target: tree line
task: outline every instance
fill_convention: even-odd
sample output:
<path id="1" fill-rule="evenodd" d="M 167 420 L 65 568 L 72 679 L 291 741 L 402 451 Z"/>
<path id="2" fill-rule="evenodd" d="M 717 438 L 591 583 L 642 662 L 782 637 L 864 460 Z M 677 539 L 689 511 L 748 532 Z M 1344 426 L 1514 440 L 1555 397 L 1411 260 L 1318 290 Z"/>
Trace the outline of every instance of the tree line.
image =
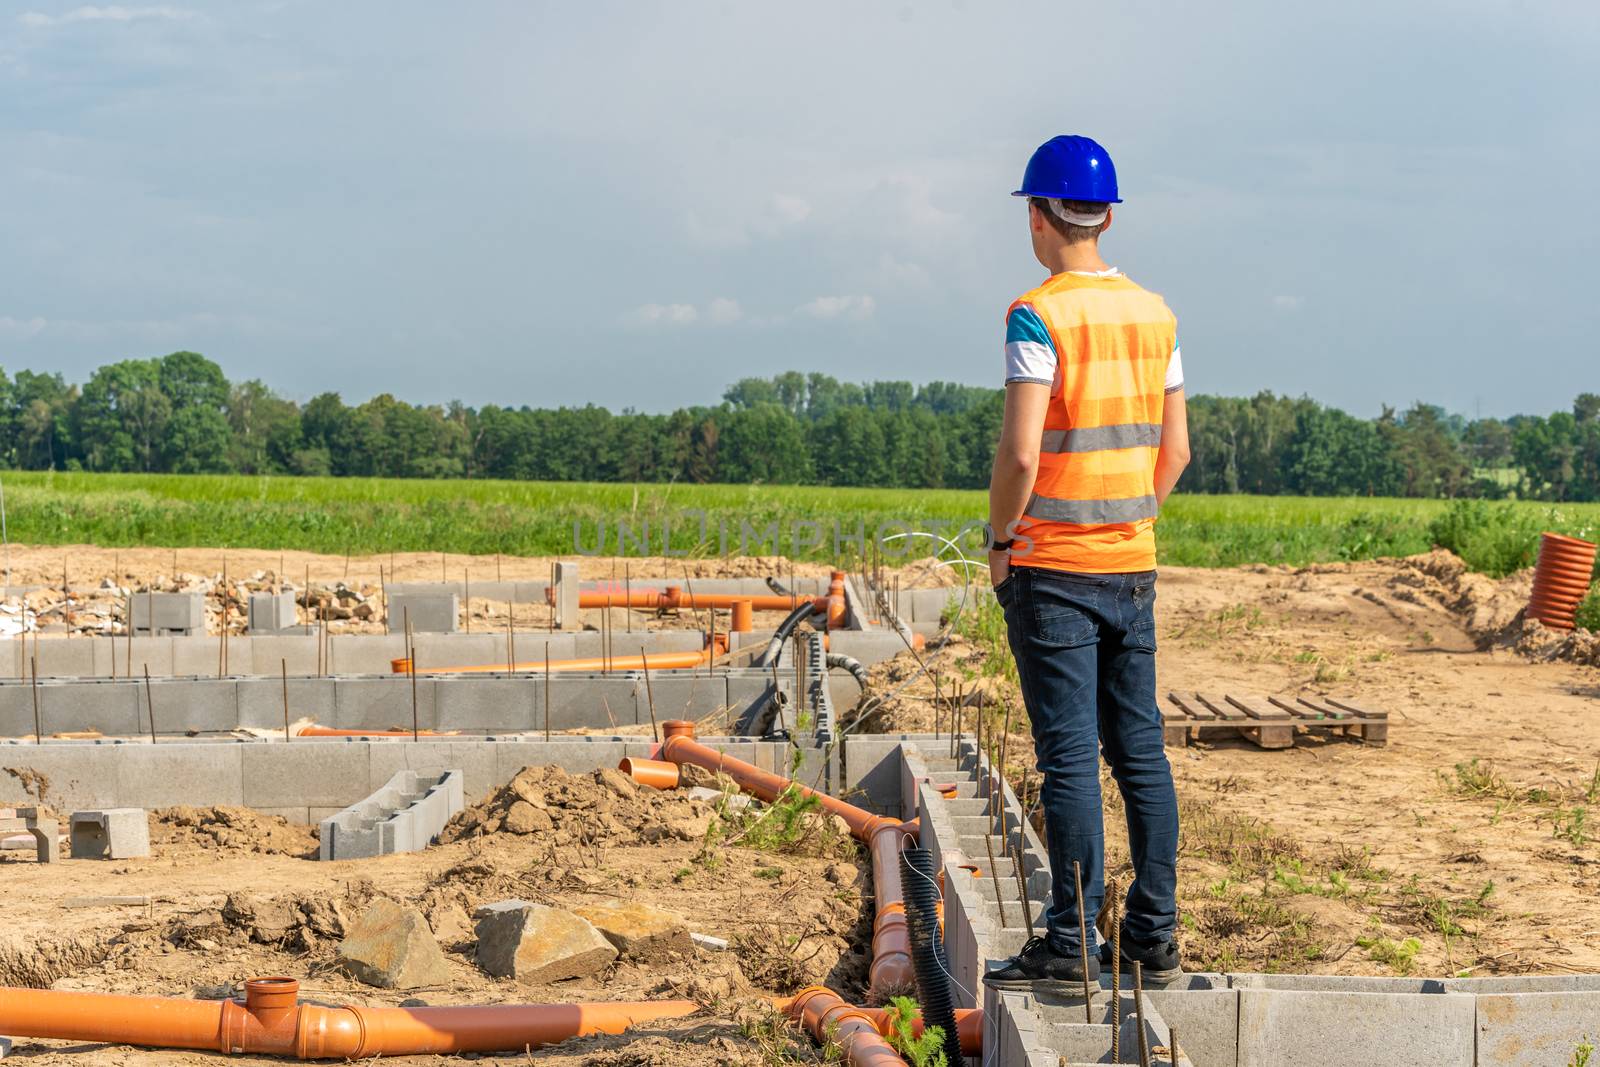
<path id="1" fill-rule="evenodd" d="M 56 373 L 0 371 L 0 463 L 15 469 L 597 481 L 773 483 L 920 488 L 985 487 L 1003 410 L 1002 390 L 947 383 L 843 382 L 815 372 L 742 379 L 726 389 L 720 403 L 655 414 L 588 406 L 553 408 L 410 404 L 386 393 L 352 406 L 330 391 L 299 405 L 257 380 L 231 383 L 216 364 L 198 353 L 176 352 L 163 357 L 102 365 L 79 387 Z M 1493 498 L 1512 496 L 1560 501 L 1600 500 L 1600 395 L 1582 393 L 1567 412 L 1469 420 L 1423 402 L 1367 420 L 1312 400 L 1262 393 L 1248 399 L 1197 395 L 1188 400 L 1193 460 L 1179 487 L 1188 492 Z"/>

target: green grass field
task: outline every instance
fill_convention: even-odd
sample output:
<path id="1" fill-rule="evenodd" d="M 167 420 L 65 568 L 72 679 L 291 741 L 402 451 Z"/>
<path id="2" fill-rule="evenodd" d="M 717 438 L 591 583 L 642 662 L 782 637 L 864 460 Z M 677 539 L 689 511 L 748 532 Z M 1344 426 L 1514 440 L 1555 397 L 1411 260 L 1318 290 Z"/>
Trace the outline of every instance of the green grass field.
<path id="1" fill-rule="evenodd" d="M 663 526 L 672 524 L 672 549 L 704 556 L 716 553 L 739 550 L 741 525 L 748 526 L 746 550 L 760 552 L 762 536 L 776 522 L 787 553 L 799 521 L 801 539 L 821 542 L 800 554 L 831 560 L 836 522 L 843 538 L 872 531 L 980 521 L 987 509 L 984 492 L 887 490 L 779 486 L 659 485 L 10 472 L 3 474 L 8 535 L 16 543 L 260 548 L 363 554 L 402 551 L 527 555 L 572 554 L 575 522 L 583 549 L 595 550 L 598 524 L 605 523 L 606 553 L 616 553 L 619 520 L 634 534 L 648 521 L 652 553 L 659 555 Z M 1560 505 L 1356 498 L 1316 498 L 1177 495 L 1168 503 L 1158 528 L 1163 562 L 1180 565 L 1225 566 L 1256 562 L 1300 564 L 1410 554 L 1440 543 L 1461 553 L 1474 568 L 1498 574 L 1530 564 L 1539 529 L 1554 529 L 1592 538 L 1600 528 L 1600 504 Z M 933 542 L 919 537 L 909 542 L 913 553 L 926 554 Z M 698 511 L 706 515 L 706 536 L 701 539 Z M 628 554 L 644 554 L 630 538 Z"/>

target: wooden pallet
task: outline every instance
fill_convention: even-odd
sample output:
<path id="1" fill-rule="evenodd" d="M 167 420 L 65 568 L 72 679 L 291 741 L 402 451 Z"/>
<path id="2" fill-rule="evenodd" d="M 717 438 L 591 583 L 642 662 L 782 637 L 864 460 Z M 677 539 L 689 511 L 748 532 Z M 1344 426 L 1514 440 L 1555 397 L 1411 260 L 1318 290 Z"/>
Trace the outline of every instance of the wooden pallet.
<path id="1" fill-rule="evenodd" d="M 1297 730 L 1326 730 L 1380 746 L 1387 743 L 1388 712 L 1372 710 L 1348 700 L 1317 697 L 1265 697 L 1205 692 L 1173 692 L 1161 704 L 1164 740 L 1168 744 L 1182 746 L 1204 734 L 1237 734 L 1265 749 L 1290 748 Z"/>

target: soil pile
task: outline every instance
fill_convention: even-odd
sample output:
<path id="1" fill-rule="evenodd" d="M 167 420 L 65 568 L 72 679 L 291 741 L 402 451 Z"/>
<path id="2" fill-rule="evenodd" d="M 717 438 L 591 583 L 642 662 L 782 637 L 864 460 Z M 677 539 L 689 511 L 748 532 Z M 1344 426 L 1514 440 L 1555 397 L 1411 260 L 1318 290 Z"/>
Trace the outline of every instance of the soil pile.
<path id="1" fill-rule="evenodd" d="M 487 799 L 455 815 L 440 836 L 444 843 L 493 834 L 513 834 L 537 839 L 541 844 L 622 846 L 671 839 L 688 841 L 702 839 L 710 823 L 710 808 L 675 791 L 662 792 L 639 786 L 620 771 L 608 768 L 581 775 L 573 775 L 556 766 L 525 767 L 507 784 L 495 790 Z"/>
<path id="2" fill-rule="evenodd" d="M 341 897 L 311 894 L 294 894 L 277 897 L 259 897 L 244 893 L 229 894 L 220 908 L 207 908 L 171 919 L 163 933 L 164 939 L 175 946 L 213 949 L 217 944 L 250 942 L 300 952 L 310 952 L 344 937 L 347 914 L 355 914 L 374 894 L 371 885 L 358 881 Z"/>
<path id="3" fill-rule="evenodd" d="M 1399 561 L 1400 569 L 1388 580 L 1389 592 L 1397 599 L 1440 606 L 1454 614 L 1483 647 L 1505 648 L 1530 658 L 1600 665 L 1600 635 L 1585 631 L 1559 631 L 1527 618 L 1525 612 L 1532 588 L 1532 570 L 1525 571 L 1497 580 L 1468 571 L 1463 560 L 1446 550 L 1437 550 Z"/>
<path id="4" fill-rule="evenodd" d="M 261 815 L 247 808 L 217 806 L 209 807 L 177 806 L 154 810 L 150 828 L 152 844 L 174 848 L 196 848 L 231 852 L 308 857 L 317 854 L 318 835 L 315 827 L 296 825 L 279 816 Z"/>

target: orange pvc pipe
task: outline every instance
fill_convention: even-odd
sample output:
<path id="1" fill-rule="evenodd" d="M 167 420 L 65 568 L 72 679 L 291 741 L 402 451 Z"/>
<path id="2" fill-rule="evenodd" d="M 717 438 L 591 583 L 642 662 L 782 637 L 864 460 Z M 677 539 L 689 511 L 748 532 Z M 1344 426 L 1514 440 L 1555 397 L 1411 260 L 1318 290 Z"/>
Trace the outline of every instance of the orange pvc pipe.
<path id="1" fill-rule="evenodd" d="M 791 1018 L 803 1025 L 819 1044 L 826 1045 L 831 1041 L 837 1043 L 850 1067 L 905 1067 L 905 1062 L 879 1031 L 876 1021 L 868 1012 L 847 1004 L 838 995 L 823 987 L 813 986 L 801 991 L 790 1004 L 789 1011 Z"/>
<path id="2" fill-rule="evenodd" d="M 459 731 L 438 732 L 424 729 L 415 731 L 396 729 L 385 730 L 373 729 L 349 729 L 325 727 L 313 723 L 305 725 L 293 736 L 304 737 L 411 737 L 414 733 L 418 736 L 457 736 Z"/>
<path id="3" fill-rule="evenodd" d="M 732 605 L 731 631 L 741 633 L 747 633 L 753 631 L 753 604 L 748 600 L 739 600 Z"/>
<path id="4" fill-rule="evenodd" d="M 652 671 L 703 667 L 712 653 L 703 649 L 698 651 L 648 653 L 642 656 L 591 657 L 549 661 L 548 668 L 550 672 L 592 672 L 648 669 Z M 509 665 L 501 664 L 417 668 L 417 673 L 424 674 L 506 673 Z M 544 673 L 546 665 L 542 660 L 511 664 L 510 672 Z M 405 657 L 391 660 L 392 673 L 407 674 L 411 668 L 411 661 Z M 725 635 L 719 634 L 715 646 L 720 650 L 725 650 Z"/>
<path id="5" fill-rule="evenodd" d="M 876 909 L 869 974 L 869 999 L 882 1003 L 895 996 L 914 993 L 916 977 L 899 867 L 900 840 L 908 833 L 915 835 L 917 829 L 907 824 L 892 823 L 878 827 L 869 841 Z"/>
<path id="6" fill-rule="evenodd" d="M 956 1009 L 955 1014 L 961 1050 L 964 1055 L 977 1056 L 982 1054 L 983 1012 L 978 1009 Z M 891 1013 L 888 1008 L 861 1008 L 866 1015 L 872 1018 L 880 1034 L 888 1038 L 892 1032 Z M 924 1029 L 924 1024 L 920 1015 L 912 1023 L 912 1035 L 920 1038 Z"/>
<path id="7" fill-rule="evenodd" d="M 584 1035 L 621 1033 L 634 1024 L 692 1015 L 702 1009 L 693 1001 L 401 1008 L 321 1005 L 297 1002 L 298 982 L 286 977 L 247 980 L 245 1000 L 204 1001 L 11 988 L 0 989 L 0 1032 L 14 1036 L 297 1057 L 303 1059 L 359 1059 L 382 1056 L 522 1051 Z"/>
<path id="8" fill-rule="evenodd" d="M 630 757 L 625 757 L 620 761 L 618 768 L 639 784 L 661 790 L 676 789 L 680 783 L 679 765 L 670 762 Z"/>
<path id="9" fill-rule="evenodd" d="M 825 608 L 827 598 L 797 595 L 754 594 L 687 593 L 674 585 L 663 590 L 641 589 L 621 592 L 607 591 L 583 591 L 579 593 L 578 606 L 585 609 L 601 609 L 609 607 L 655 610 L 679 610 L 730 609 L 742 602 L 749 603 L 752 610 L 788 612 L 805 603 L 812 603 L 819 609 Z"/>
<path id="10" fill-rule="evenodd" d="M 899 827 L 899 820 L 878 816 L 865 810 L 703 745 L 693 739 L 693 725 L 676 720 L 667 724 L 666 738 L 656 753 L 661 759 L 679 764 L 690 764 L 728 775 L 742 790 L 768 802 L 775 800 L 792 785 L 804 796 L 816 796 L 823 809 L 843 819 L 849 826 L 854 837 L 870 845 L 874 832 L 885 826 Z"/>

